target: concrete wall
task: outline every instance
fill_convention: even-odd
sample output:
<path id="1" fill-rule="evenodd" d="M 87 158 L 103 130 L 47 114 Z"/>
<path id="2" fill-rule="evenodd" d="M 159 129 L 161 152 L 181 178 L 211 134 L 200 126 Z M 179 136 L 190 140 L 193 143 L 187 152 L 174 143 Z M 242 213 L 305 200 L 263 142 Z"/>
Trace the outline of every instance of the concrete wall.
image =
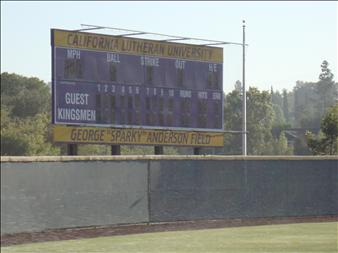
<path id="1" fill-rule="evenodd" d="M 338 214 L 338 157 L 245 157 L 197 156 L 184 156 L 170 157 L 166 156 L 134 157 L 47 157 L 27 158 L 1 157 L 1 234 L 28 231 L 40 231 L 45 229 L 131 223 L 185 220 L 254 217 L 275 217 Z"/>

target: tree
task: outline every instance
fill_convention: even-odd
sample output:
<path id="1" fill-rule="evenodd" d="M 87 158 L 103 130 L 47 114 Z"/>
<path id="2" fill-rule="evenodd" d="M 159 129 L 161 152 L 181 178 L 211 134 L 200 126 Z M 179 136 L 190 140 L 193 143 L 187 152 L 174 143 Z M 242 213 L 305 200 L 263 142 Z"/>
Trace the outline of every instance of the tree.
<path id="1" fill-rule="evenodd" d="M 320 122 L 324 115 L 326 110 L 331 106 L 334 105 L 337 99 L 337 84 L 335 84 L 333 80 L 334 76 L 331 71 L 328 67 L 329 65 L 327 61 L 323 61 L 321 65 L 321 72 L 319 75 L 319 81 L 314 83 L 315 82 L 303 82 L 297 81 L 296 85 L 293 91 L 294 95 L 294 116 L 295 122 L 294 127 L 309 128 L 320 128 Z"/>
<path id="2" fill-rule="evenodd" d="M 308 131 L 306 135 L 307 139 L 307 143 L 314 155 L 331 155 L 338 154 L 338 103 L 329 109 L 326 114 L 321 123 L 321 133 L 316 136 L 312 133 Z"/>
<path id="3" fill-rule="evenodd" d="M 240 89 L 235 89 L 224 97 L 224 129 L 230 131 L 241 131 L 242 121 L 242 97 Z M 241 135 L 237 134 L 225 133 L 224 140 L 224 154 L 241 154 Z"/>
<path id="4" fill-rule="evenodd" d="M 307 128 L 318 128 L 319 130 L 321 116 L 318 111 L 317 106 L 319 99 L 318 94 L 316 90 L 317 84 L 318 83 L 304 82 L 297 81 L 297 83 L 293 90 L 294 94 L 294 115 L 295 123 L 294 127 Z"/>
<path id="5" fill-rule="evenodd" d="M 288 97 L 288 95 L 286 89 L 283 89 L 283 102 L 282 104 L 283 108 L 283 112 L 286 123 L 290 123 L 289 112 Z"/>
<path id="6" fill-rule="evenodd" d="M 243 95 L 242 94 L 242 87 L 243 89 L 242 84 L 238 79 L 235 84 L 235 90 L 239 92 L 239 94 Z"/>
<path id="7" fill-rule="evenodd" d="M 45 113 L 38 114 L 33 117 L 29 117 L 22 119 L 17 118 L 11 119 L 8 115 L 8 109 L 4 108 L 5 109 L 1 108 L 1 155 L 57 155 L 61 152 L 58 147 L 54 147 L 50 141 L 49 142 L 50 138 L 48 129 L 50 126 L 50 119 L 49 114 Z"/>
<path id="8" fill-rule="evenodd" d="M 247 118 L 248 140 L 248 153 L 254 155 L 265 155 L 273 153 L 273 139 L 271 131 L 273 126 L 274 114 L 273 107 L 271 101 L 271 97 L 268 91 L 264 91 L 260 92 L 257 88 L 250 87 L 247 93 Z"/>
<path id="9" fill-rule="evenodd" d="M 10 74 L 6 72 L 1 74 L 1 107 L 6 106 L 10 112 L 11 117 L 18 117 L 22 118 L 34 116 L 40 113 L 50 112 L 50 107 L 51 95 L 49 91 L 49 88 L 43 81 L 33 77 L 29 78 L 20 75 L 14 74 Z"/>
<path id="10" fill-rule="evenodd" d="M 272 105 L 274 112 L 274 117 L 273 124 L 274 128 L 280 128 L 285 125 L 285 119 L 283 111 L 283 99 L 281 95 L 278 90 L 275 92 L 273 92 L 273 88 L 271 86 L 271 97 Z"/>
<path id="11" fill-rule="evenodd" d="M 332 74 L 330 69 L 328 68 L 329 64 L 326 60 L 324 60 L 321 65 L 321 72 L 319 76 L 319 80 L 317 84 L 317 91 L 319 96 L 318 105 L 318 110 L 320 115 L 322 116 L 327 109 L 328 108 L 334 104 L 337 97 L 337 92 L 335 88 L 334 81 L 333 82 L 334 75 Z"/>
<path id="12" fill-rule="evenodd" d="M 284 132 L 281 132 L 279 138 L 275 140 L 274 149 L 274 155 L 292 155 L 293 153 L 293 149 L 290 147 L 288 145 L 287 139 Z"/>
<path id="13" fill-rule="evenodd" d="M 15 122 L 12 122 L 9 113 L 10 115 L 9 110 L 7 107 L 3 106 L 1 108 L 1 155 L 21 155 L 26 153 L 28 149 L 28 143 L 25 141 L 21 139 L 16 130 L 17 128 Z"/>
<path id="14" fill-rule="evenodd" d="M 282 96 L 278 90 L 274 92 L 273 93 L 273 89 L 271 86 L 271 99 L 273 104 L 278 105 L 281 109 L 283 105 L 283 100 Z"/>
<path id="15" fill-rule="evenodd" d="M 275 141 L 271 133 L 275 116 L 271 100 L 271 96 L 268 91 L 260 91 L 256 88 L 250 87 L 247 93 L 247 115 L 248 145 L 248 154 L 257 155 L 263 155 L 274 154 Z M 225 97 L 224 108 L 224 122 L 225 130 L 230 130 L 241 131 L 242 121 L 242 96 L 238 90 L 234 90 Z M 241 134 L 233 134 L 225 133 L 225 141 L 224 150 L 226 154 L 241 154 Z"/>
<path id="16" fill-rule="evenodd" d="M 321 71 L 322 71 L 319 76 L 319 78 L 321 81 L 325 81 L 332 82 L 334 77 L 334 75 L 332 74 L 330 69 L 328 68 L 329 64 L 326 60 L 324 60 L 321 65 Z"/>
<path id="17" fill-rule="evenodd" d="M 286 124 L 282 109 L 277 105 L 276 104 L 272 104 L 272 106 L 274 113 L 273 123 L 273 127 L 278 128 L 283 128 Z"/>
<path id="18" fill-rule="evenodd" d="M 49 87 L 42 81 L 36 78 L 29 78 L 15 74 L 1 73 L 1 155 L 56 155 L 60 153 L 59 148 L 52 145 L 51 140 L 50 97 Z"/>

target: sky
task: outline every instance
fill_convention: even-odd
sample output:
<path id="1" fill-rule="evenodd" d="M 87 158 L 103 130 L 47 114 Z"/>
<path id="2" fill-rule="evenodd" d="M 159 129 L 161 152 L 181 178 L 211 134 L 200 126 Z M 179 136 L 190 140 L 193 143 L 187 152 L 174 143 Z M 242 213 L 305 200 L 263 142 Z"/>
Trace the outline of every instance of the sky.
<path id="1" fill-rule="evenodd" d="M 337 81 L 337 15 L 338 7 L 337 2 L 310 1 L 306 2 L 283 1 L 271 2 L 262 1 L 258 2 L 187 1 L 149 2 L 137 1 L 115 2 L 111 1 L 79 2 L 64 1 L 56 2 L 7 2 L 1 1 L 1 73 L 6 72 L 37 77 L 49 83 L 51 79 L 51 61 L 50 28 L 56 28 L 73 30 L 81 28 L 81 24 L 88 24 L 106 26 L 174 35 L 242 43 L 242 20 L 246 20 L 246 43 L 249 44 L 246 51 L 246 86 L 253 86 L 263 90 L 270 90 L 271 86 L 276 90 L 286 89 L 291 92 L 297 80 L 312 82 L 316 82 L 321 71 L 320 66 L 323 60 L 327 60 L 330 68 Z M 225 92 L 230 92 L 234 87 L 235 82 L 242 79 L 242 47 L 237 45 L 224 45 L 223 77 L 223 88 Z"/>

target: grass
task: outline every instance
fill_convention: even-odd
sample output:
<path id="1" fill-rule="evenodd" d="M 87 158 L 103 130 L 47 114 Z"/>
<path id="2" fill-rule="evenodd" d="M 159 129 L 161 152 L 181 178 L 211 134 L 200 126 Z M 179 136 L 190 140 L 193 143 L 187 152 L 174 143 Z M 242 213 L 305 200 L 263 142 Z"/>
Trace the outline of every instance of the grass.
<path id="1" fill-rule="evenodd" d="M 85 239 L 37 243 L 5 247 L 1 247 L 1 253 L 19 252 L 50 253 L 48 252 L 77 253 L 90 253 L 94 252 L 99 253 L 137 253 L 167 252 L 184 253 L 228 252 L 235 253 L 259 253 L 257 252 L 276 253 L 286 252 L 298 253 L 302 252 L 311 253 L 338 252 L 337 244 L 338 238 L 338 222 L 332 222 L 328 223 L 310 223 L 279 225 L 274 225 L 247 227 L 202 230 L 169 232 L 152 233 L 121 236 L 105 237 Z"/>

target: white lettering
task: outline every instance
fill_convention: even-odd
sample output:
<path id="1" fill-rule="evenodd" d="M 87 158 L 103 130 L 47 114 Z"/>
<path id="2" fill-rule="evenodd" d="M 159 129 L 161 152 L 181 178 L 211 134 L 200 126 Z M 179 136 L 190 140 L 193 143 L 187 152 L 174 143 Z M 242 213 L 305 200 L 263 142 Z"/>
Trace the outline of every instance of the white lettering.
<path id="1" fill-rule="evenodd" d="M 68 91 L 65 95 L 65 100 L 66 104 L 81 105 L 86 105 L 88 104 L 88 100 L 89 94 L 83 93 L 68 93 Z"/>
<path id="2" fill-rule="evenodd" d="M 72 49 L 67 49 L 67 58 L 70 59 L 80 59 L 80 50 Z"/>
<path id="3" fill-rule="evenodd" d="M 155 57 L 143 56 L 141 56 L 141 65 L 144 66 L 144 65 L 147 66 L 152 66 L 159 67 L 159 58 Z"/>
<path id="4" fill-rule="evenodd" d="M 221 100 L 221 93 L 217 93 L 215 92 L 213 93 L 212 94 L 212 99 L 215 100 Z"/>
<path id="5" fill-rule="evenodd" d="M 119 54 L 113 53 L 107 53 L 107 62 L 120 63 L 119 56 Z"/>
<path id="6" fill-rule="evenodd" d="M 185 67 L 185 62 L 187 61 L 179 60 L 178 59 L 175 61 L 175 65 L 176 69 L 184 69 Z"/>
<path id="7" fill-rule="evenodd" d="M 191 94 L 192 94 L 190 90 L 180 90 L 180 97 L 185 98 L 191 98 Z"/>
<path id="8" fill-rule="evenodd" d="M 96 111 L 94 110 L 85 109 L 63 108 L 58 108 L 58 119 L 61 120 L 67 120 L 86 121 L 96 121 Z"/>
<path id="9" fill-rule="evenodd" d="M 217 72 L 217 64 L 209 64 L 209 71 L 212 72 Z"/>
<path id="10" fill-rule="evenodd" d="M 207 99 L 207 92 L 198 92 L 198 98 L 201 99 Z"/>

